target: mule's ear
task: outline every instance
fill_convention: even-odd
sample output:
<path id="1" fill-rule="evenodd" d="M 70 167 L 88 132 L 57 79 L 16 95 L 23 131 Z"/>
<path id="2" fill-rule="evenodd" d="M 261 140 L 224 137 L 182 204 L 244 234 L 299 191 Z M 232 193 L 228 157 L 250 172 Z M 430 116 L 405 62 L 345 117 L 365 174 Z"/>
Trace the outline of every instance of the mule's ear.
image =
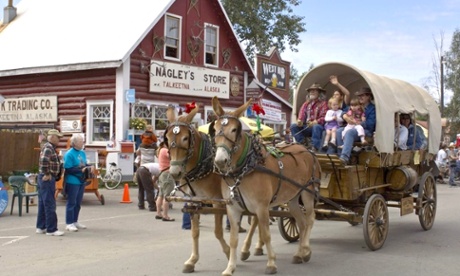
<path id="1" fill-rule="evenodd" d="M 192 109 L 188 115 L 187 113 L 186 119 L 185 119 L 187 123 L 191 123 L 194 117 L 197 113 L 199 109 L 199 107 L 197 104 L 196 106 L 193 110 Z"/>
<path id="2" fill-rule="evenodd" d="M 175 120 L 175 110 L 173 106 L 169 106 L 166 112 L 166 116 L 168 121 L 171 123 L 173 123 Z"/>
<path id="3" fill-rule="evenodd" d="M 219 100 L 218 100 L 217 96 L 214 96 L 212 100 L 212 103 L 213 109 L 217 116 L 221 116 L 224 115 L 225 112 L 224 111 L 220 104 Z"/>
<path id="4" fill-rule="evenodd" d="M 252 103 L 252 99 L 251 99 L 244 104 L 234 111 L 233 110 L 232 115 L 236 116 L 237 117 L 241 117 L 250 105 Z"/>
<path id="5" fill-rule="evenodd" d="M 215 131 L 214 127 L 215 121 L 212 121 L 209 126 L 208 130 L 208 134 L 212 137 L 210 138 L 214 138 L 215 136 Z"/>

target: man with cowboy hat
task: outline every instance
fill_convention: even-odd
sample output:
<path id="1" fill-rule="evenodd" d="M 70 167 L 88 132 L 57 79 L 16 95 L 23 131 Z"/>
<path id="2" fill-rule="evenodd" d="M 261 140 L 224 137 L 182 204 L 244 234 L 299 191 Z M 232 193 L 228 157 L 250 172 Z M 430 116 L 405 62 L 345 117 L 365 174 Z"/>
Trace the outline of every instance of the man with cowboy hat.
<path id="1" fill-rule="evenodd" d="M 303 143 L 306 137 L 312 137 L 312 145 L 311 150 L 316 152 L 321 146 L 321 142 L 322 134 L 324 130 L 325 116 L 328 109 L 326 100 L 320 98 L 320 93 L 324 93 L 326 92 L 319 84 L 315 83 L 307 89 L 308 93 L 305 102 L 299 110 L 297 124 L 292 124 L 290 128 L 293 136 L 298 143 Z"/>
<path id="2" fill-rule="evenodd" d="M 355 96 L 357 96 L 360 103 L 364 108 L 364 112 L 366 119 L 365 121 L 361 122 L 361 125 L 364 129 L 366 137 L 372 137 L 375 131 L 376 123 L 376 112 L 375 105 L 371 101 L 373 97 L 371 89 L 368 87 L 362 87 L 359 91 L 355 92 Z M 340 158 L 344 164 L 348 164 L 351 154 L 353 147 L 354 142 L 359 142 L 360 138 L 355 128 L 351 130 L 346 132 L 346 133 L 342 140 L 342 133 L 344 128 L 343 127 L 337 130 L 337 142 L 338 148 L 342 148 L 341 153 L 339 151 Z M 349 122 L 350 118 L 345 114 L 343 117 L 344 121 Z"/>

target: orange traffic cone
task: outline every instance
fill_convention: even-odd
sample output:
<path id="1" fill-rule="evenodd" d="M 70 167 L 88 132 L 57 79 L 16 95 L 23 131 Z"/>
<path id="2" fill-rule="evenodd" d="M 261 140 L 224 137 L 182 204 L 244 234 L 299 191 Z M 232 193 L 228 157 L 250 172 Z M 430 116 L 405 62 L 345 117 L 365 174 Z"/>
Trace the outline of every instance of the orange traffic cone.
<path id="1" fill-rule="evenodd" d="M 122 200 L 120 203 L 132 203 L 132 201 L 130 199 L 129 191 L 129 187 L 128 183 L 125 183 L 123 195 Z"/>

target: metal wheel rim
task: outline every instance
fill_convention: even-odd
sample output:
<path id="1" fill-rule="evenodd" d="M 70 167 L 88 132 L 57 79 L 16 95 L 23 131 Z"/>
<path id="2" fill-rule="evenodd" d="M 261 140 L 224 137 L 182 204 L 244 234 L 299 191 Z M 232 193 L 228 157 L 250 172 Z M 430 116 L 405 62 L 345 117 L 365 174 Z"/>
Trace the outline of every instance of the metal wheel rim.
<path id="1" fill-rule="evenodd" d="M 115 175 L 106 175 L 104 178 L 105 185 L 107 189 L 111 190 L 116 188 L 117 184 L 116 186 L 114 180 Z"/>
<path id="2" fill-rule="evenodd" d="M 388 210 L 384 197 L 378 194 L 374 194 L 368 201 L 365 208 L 363 220 L 363 230 L 366 244 L 370 249 L 374 251 L 380 249 L 383 245 L 387 237 L 389 229 L 389 223 Z"/>
<path id="3" fill-rule="evenodd" d="M 284 217 L 280 217 L 278 221 L 279 230 L 281 235 L 286 241 L 290 242 L 294 242 L 298 240 L 300 236 L 299 235 L 299 231 L 297 227 L 296 222 L 294 218 Z"/>
<path id="4" fill-rule="evenodd" d="M 122 178 L 122 174 L 120 172 L 116 172 L 113 177 L 113 181 L 116 183 L 115 187 L 119 187 L 118 186 L 121 182 Z"/>
<path id="5" fill-rule="evenodd" d="M 433 226 L 436 214 L 437 196 L 436 186 L 434 178 L 428 171 L 422 177 L 418 195 L 417 204 L 419 208 L 418 213 L 420 223 L 422 227 L 425 231 L 430 230 Z"/>

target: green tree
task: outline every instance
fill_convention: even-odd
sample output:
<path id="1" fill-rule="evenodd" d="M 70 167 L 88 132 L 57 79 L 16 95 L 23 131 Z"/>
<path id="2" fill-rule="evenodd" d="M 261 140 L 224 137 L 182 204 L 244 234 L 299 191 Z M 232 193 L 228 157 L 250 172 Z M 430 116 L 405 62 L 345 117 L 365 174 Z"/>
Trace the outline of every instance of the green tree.
<path id="1" fill-rule="evenodd" d="M 452 91 L 453 93 L 451 100 L 445 109 L 445 116 L 449 119 L 450 123 L 450 133 L 454 134 L 460 133 L 460 30 L 456 29 L 453 35 L 451 44 L 449 50 L 445 54 L 445 66 L 446 70 L 445 75 L 445 88 Z"/>
<path id="2" fill-rule="evenodd" d="M 273 46 L 277 47 L 281 54 L 286 48 L 287 44 L 290 50 L 294 52 L 298 51 L 296 47 L 301 41 L 299 34 L 306 31 L 304 22 L 301 21 L 305 18 L 294 14 L 293 8 L 302 2 L 299 0 L 221 0 L 221 1 L 238 36 L 239 36 L 240 42 L 244 45 L 246 53 L 251 63 L 254 62 L 255 53 L 266 53 Z"/>

